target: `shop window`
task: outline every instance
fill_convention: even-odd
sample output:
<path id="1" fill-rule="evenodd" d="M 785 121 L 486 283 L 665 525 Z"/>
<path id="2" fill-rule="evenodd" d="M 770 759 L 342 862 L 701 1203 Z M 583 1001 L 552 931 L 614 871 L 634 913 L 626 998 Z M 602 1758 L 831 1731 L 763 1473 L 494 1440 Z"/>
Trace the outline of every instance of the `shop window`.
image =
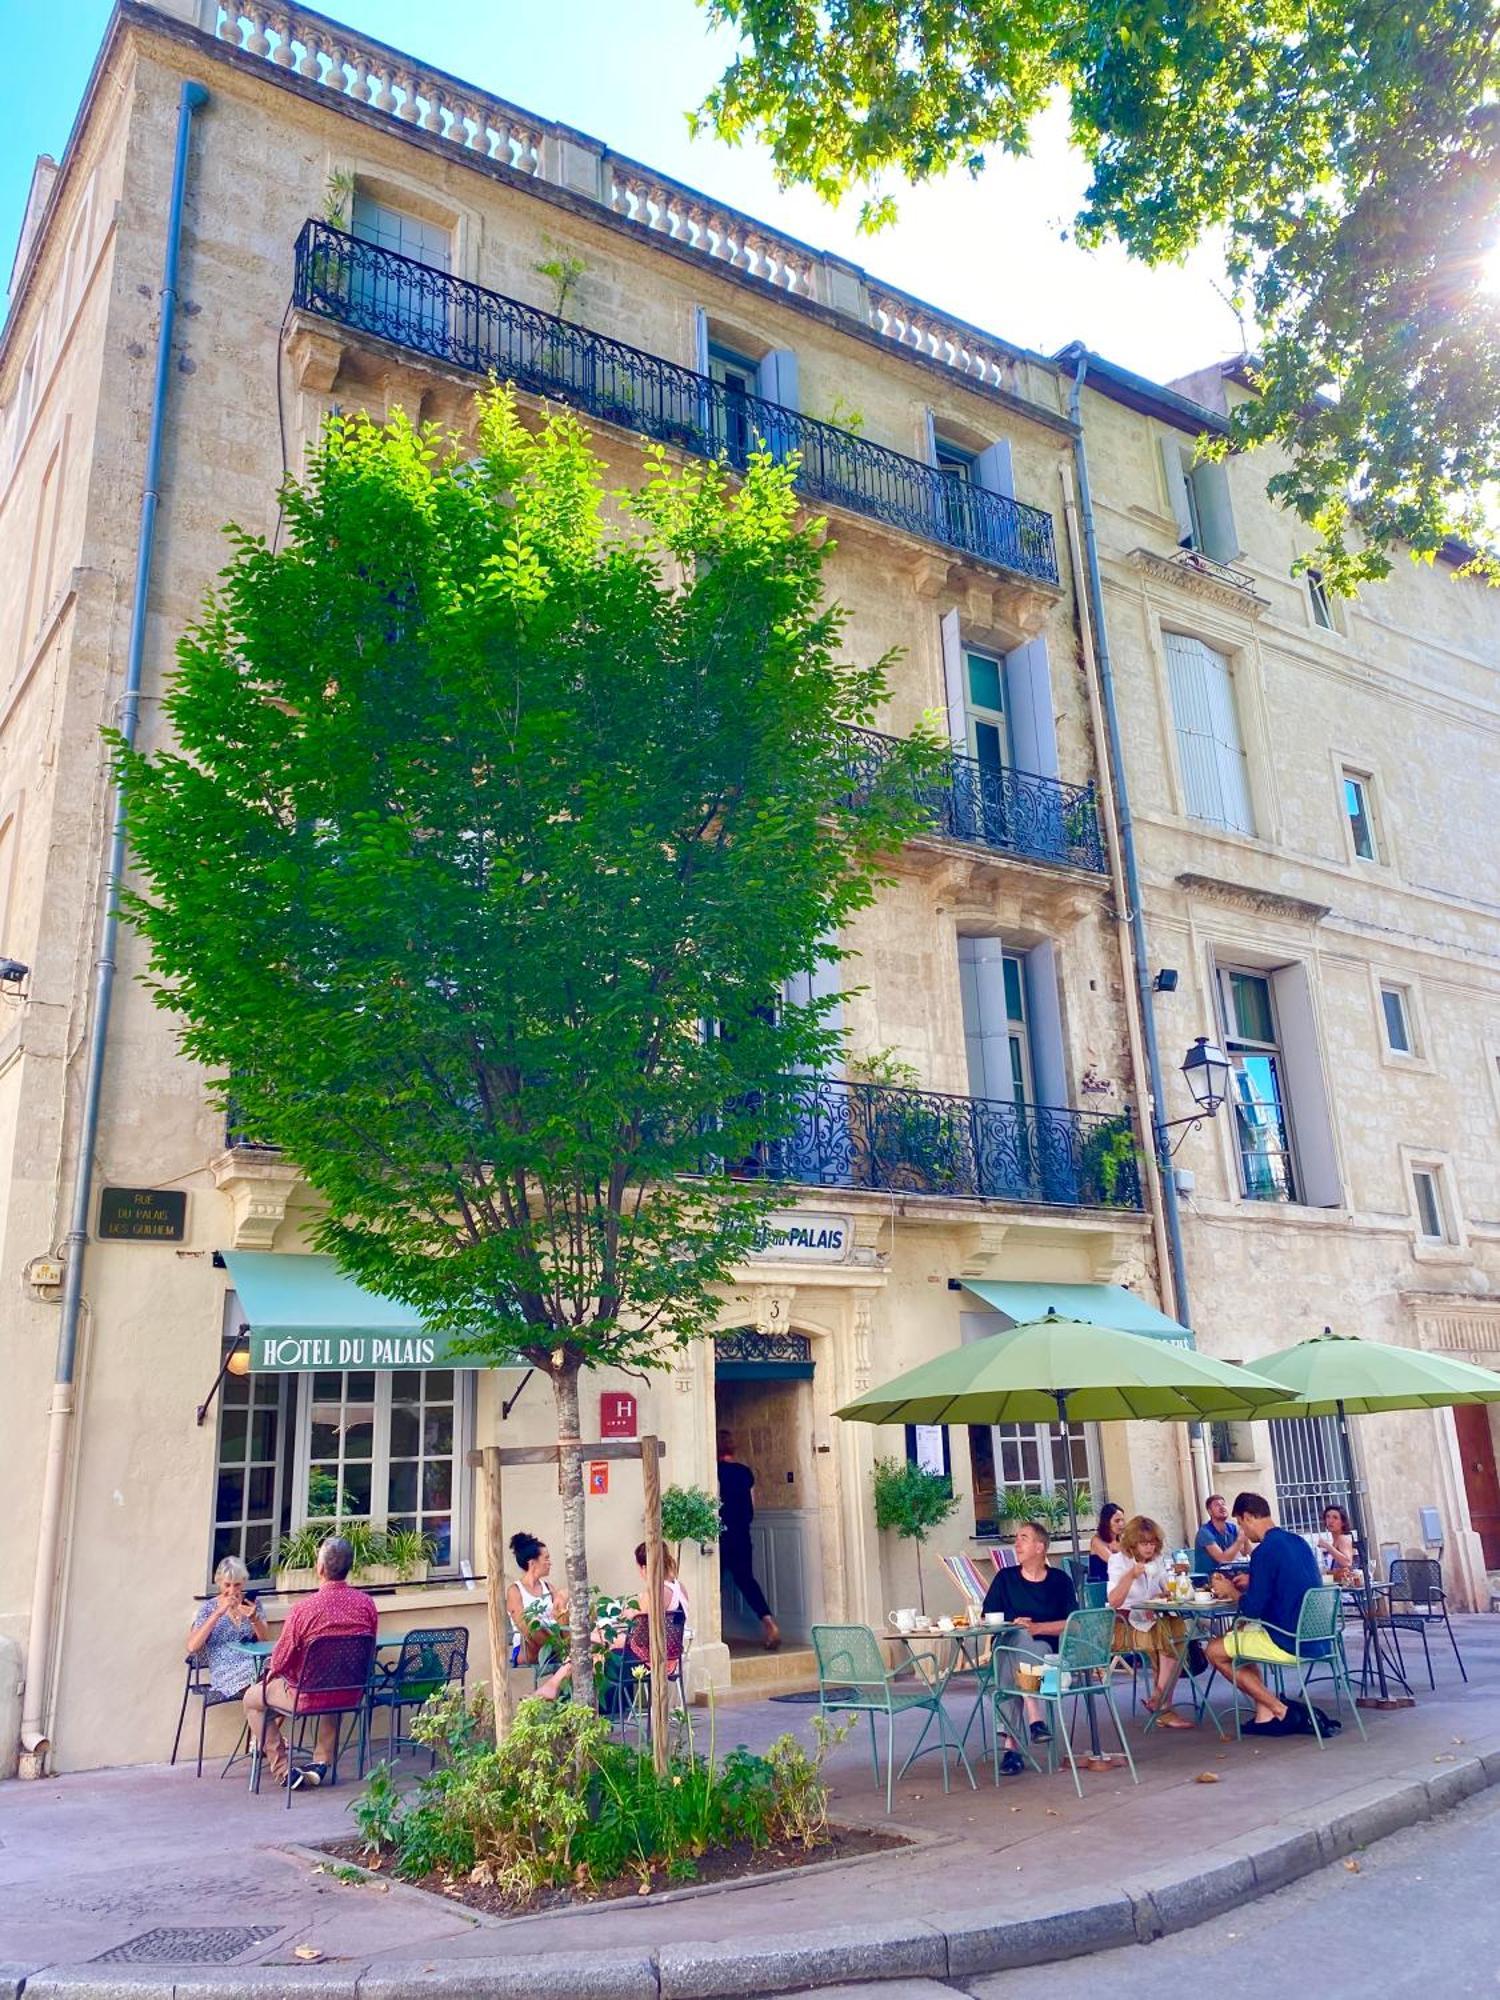
<path id="1" fill-rule="evenodd" d="M 244 1560 L 252 1578 L 264 1579 L 271 1575 L 273 1548 L 282 1530 L 289 1377 L 281 1375 L 238 1376 L 225 1374 L 219 1393 L 218 1441 L 210 1573 L 226 1555 Z"/>
<path id="2" fill-rule="evenodd" d="M 1099 1490 L 1097 1442 L 1093 1425 L 1070 1426 L 1066 1440 L 1061 1425 L 1001 1424 L 968 1426 L 968 1440 L 976 1535 L 982 1538 L 999 1534 L 1005 1501 L 1016 1494 L 1045 1499 L 1066 1493 L 1066 1465 L 1070 1457 L 1075 1487 Z"/>
<path id="3" fill-rule="evenodd" d="M 306 1378 L 299 1412 L 292 1512 L 296 1522 L 324 1518 L 367 1520 L 390 1529 L 419 1529 L 435 1543 L 434 1568 L 452 1569 L 463 1547 L 459 1502 L 461 1491 L 462 1374 L 450 1369 L 394 1371 L 319 1371 Z"/>

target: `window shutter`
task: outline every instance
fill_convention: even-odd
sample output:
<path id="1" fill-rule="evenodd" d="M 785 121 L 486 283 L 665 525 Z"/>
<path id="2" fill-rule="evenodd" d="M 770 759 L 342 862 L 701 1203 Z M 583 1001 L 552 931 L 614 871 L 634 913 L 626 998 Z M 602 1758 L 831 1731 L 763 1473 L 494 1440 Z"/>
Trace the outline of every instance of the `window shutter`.
<path id="1" fill-rule="evenodd" d="M 959 616 L 955 609 L 943 614 L 940 625 L 945 702 L 950 739 L 955 750 L 961 754 L 968 754 L 967 710 L 964 685 L 964 665 Z"/>
<path id="2" fill-rule="evenodd" d="M 930 466 L 937 467 L 938 461 L 934 415 L 930 407 L 923 410 L 923 433 L 925 453 L 925 462 Z"/>
<path id="3" fill-rule="evenodd" d="M 1056 946 L 1050 939 L 1037 944 L 1025 953 L 1023 966 L 1029 1042 L 1036 1100 L 1039 1106 L 1065 1107 L 1069 1101 L 1064 1056 Z"/>
<path id="4" fill-rule="evenodd" d="M 1174 434 L 1165 434 L 1160 439 L 1160 450 L 1170 511 L 1175 521 L 1180 543 L 1191 545 L 1193 525 L 1180 439 Z"/>
<path id="5" fill-rule="evenodd" d="M 986 491 L 1014 499 L 1014 487 L 1011 448 L 1009 440 L 997 440 L 980 453 L 975 464 L 975 482 Z"/>
<path id="6" fill-rule="evenodd" d="M 777 349 L 769 352 L 758 366 L 758 392 L 764 399 L 791 409 L 798 408 L 797 356 L 792 349 Z"/>
<path id="7" fill-rule="evenodd" d="M 1253 833 L 1254 824 L 1229 662 L 1200 641 L 1179 633 L 1164 634 L 1172 708 L 1187 810 L 1190 816 L 1231 830 Z"/>
<path id="8" fill-rule="evenodd" d="M 791 1006 L 818 1006 L 821 1026 L 842 1032 L 843 1026 L 842 993 L 843 961 L 820 961 L 813 968 L 792 975 L 783 986 L 783 999 Z M 837 943 L 837 931 L 829 933 L 829 941 Z M 809 1073 L 807 1065 L 799 1065 L 797 1073 Z"/>
<path id="9" fill-rule="evenodd" d="M 1205 554 L 1217 561 L 1228 563 L 1236 562 L 1243 554 L 1236 531 L 1231 501 L 1227 465 L 1222 462 L 1202 462 L 1193 469 L 1193 479 Z"/>
<path id="10" fill-rule="evenodd" d="M 1040 638 L 1004 656 L 1006 702 L 1009 716 L 1012 760 L 1016 769 L 1055 779 L 1058 769 L 1056 729 L 1048 650 L 1045 640 Z"/>
<path id="11" fill-rule="evenodd" d="M 707 376 L 709 372 L 709 342 L 708 315 L 703 307 L 696 307 L 695 312 L 694 335 L 694 369 L 700 375 Z"/>
<path id="12" fill-rule="evenodd" d="M 998 938 L 963 936 L 958 941 L 961 992 L 970 1095 L 992 1101 L 1011 1102 L 1013 1095 L 1009 1048 L 1009 1032 L 1004 985 L 1004 943 Z"/>

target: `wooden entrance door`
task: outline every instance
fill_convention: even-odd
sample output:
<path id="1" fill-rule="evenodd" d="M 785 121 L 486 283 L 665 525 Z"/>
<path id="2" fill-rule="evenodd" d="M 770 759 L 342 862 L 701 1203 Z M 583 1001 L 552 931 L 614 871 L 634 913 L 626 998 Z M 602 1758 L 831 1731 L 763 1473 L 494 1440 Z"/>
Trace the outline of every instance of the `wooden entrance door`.
<path id="1" fill-rule="evenodd" d="M 1500 1479 L 1488 1407 L 1480 1405 L 1455 1406 L 1453 1412 L 1472 1527 L 1481 1539 L 1485 1567 L 1500 1570 Z"/>

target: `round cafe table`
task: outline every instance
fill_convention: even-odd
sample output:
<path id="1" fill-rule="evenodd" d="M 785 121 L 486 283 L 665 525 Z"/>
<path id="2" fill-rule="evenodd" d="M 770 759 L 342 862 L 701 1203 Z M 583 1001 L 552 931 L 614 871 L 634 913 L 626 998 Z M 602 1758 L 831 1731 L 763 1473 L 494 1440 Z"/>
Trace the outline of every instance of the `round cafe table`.
<path id="1" fill-rule="evenodd" d="M 987 1657 L 982 1657 L 983 1646 L 1010 1643 L 1022 1628 L 1007 1622 L 942 1626 L 936 1621 L 908 1630 L 887 1622 L 883 1635 L 905 1646 L 909 1654 L 915 1657 L 919 1642 L 942 1643 L 948 1648 L 945 1662 L 932 1655 L 939 1680 L 939 1692 L 944 1696 L 956 1674 L 971 1669 L 978 1678 L 975 1698 L 958 1741 L 962 1752 L 976 1717 L 981 1722 L 981 1751 L 987 1749 L 986 1715 L 991 1696 L 991 1680 Z M 924 1745 L 928 1724 L 902 1767 L 903 1773 L 917 1755 L 942 1747 L 936 1743 Z"/>

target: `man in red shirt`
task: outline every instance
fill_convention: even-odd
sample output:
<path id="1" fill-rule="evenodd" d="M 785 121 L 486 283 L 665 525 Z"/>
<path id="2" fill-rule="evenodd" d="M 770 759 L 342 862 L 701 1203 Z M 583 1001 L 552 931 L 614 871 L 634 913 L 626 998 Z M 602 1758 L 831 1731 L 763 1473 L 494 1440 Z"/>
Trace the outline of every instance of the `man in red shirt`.
<path id="1" fill-rule="evenodd" d="M 287 1781 L 288 1754 L 277 1713 L 290 1713 L 296 1700 L 298 1682 L 311 1641 L 328 1636 L 377 1634 L 378 1614 L 373 1598 L 346 1582 L 354 1560 L 350 1543 L 340 1535 L 324 1540 L 317 1557 L 318 1591 L 298 1601 L 289 1614 L 267 1665 L 266 1677 L 246 1689 L 243 1699 L 253 1743 L 263 1740 L 266 1759 L 278 1784 Z M 334 1756 L 339 1718 L 331 1713 L 318 1723 L 314 1762 L 292 1774 L 292 1789 L 321 1783 Z M 336 1708 L 349 1702 L 348 1690 L 332 1689 L 304 1696 L 303 1709 Z"/>

